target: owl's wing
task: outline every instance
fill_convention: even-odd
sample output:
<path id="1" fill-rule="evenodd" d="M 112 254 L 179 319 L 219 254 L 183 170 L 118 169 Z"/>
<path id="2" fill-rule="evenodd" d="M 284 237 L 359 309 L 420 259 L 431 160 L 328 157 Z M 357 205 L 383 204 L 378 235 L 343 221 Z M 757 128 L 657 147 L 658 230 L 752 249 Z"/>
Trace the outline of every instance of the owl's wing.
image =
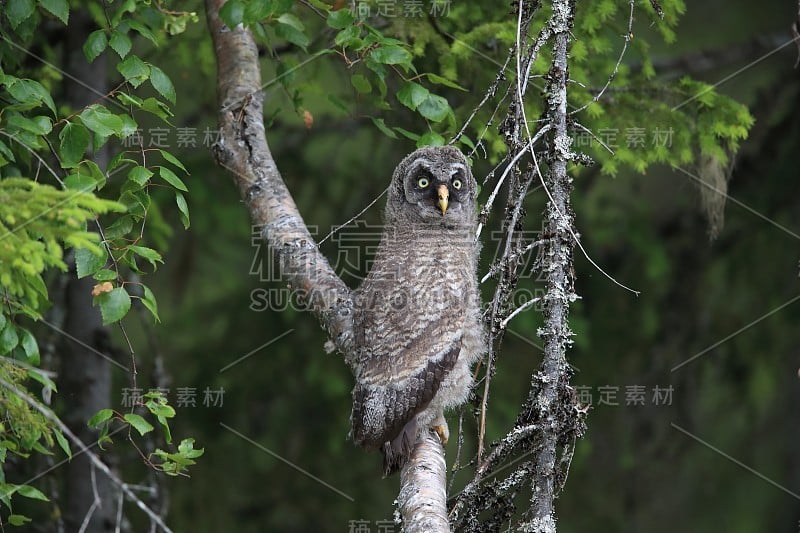
<path id="1" fill-rule="evenodd" d="M 362 326 L 356 333 L 361 347 L 359 355 L 360 363 L 353 392 L 352 435 L 355 443 L 366 447 L 382 449 L 384 456 L 384 469 L 386 476 L 400 468 L 410 454 L 417 436 L 416 415 L 425 410 L 437 393 L 444 378 L 454 366 L 461 350 L 462 331 L 458 328 L 450 329 L 441 320 L 428 323 L 425 328 L 412 327 L 405 330 L 405 336 L 397 331 L 405 328 L 395 320 L 389 320 L 385 329 L 373 327 L 370 318 L 360 322 Z"/>

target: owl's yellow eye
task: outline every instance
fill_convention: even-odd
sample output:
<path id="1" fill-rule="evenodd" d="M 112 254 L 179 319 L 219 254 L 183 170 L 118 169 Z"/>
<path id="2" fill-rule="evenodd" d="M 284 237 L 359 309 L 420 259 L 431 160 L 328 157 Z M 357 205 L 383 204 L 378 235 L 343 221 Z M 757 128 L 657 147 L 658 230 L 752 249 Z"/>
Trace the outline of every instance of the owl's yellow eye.
<path id="1" fill-rule="evenodd" d="M 417 183 L 418 187 L 423 189 L 429 186 L 430 182 L 428 178 L 422 177 L 418 179 Z"/>
<path id="2" fill-rule="evenodd" d="M 454 189 L 458 190 L 462 188 L 463 184 L 461 180 L 459 179 L 455 179 L 452 181 L 452 185 Z"/>

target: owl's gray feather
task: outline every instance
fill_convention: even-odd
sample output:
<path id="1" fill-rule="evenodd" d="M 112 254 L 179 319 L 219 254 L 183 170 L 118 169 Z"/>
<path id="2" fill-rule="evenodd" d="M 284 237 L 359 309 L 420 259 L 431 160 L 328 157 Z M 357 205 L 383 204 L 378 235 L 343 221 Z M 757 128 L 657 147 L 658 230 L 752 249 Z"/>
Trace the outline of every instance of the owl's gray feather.
<path id="1" fill-rule="evenodd" d="M 445 424 L 442 410 L 466 402 L 472 382 L 470 367 L 484 352 L 484 332 L 481 320 L 477 276 L 478 247 L 475 241 L 477 218 L 475 201 L 477 186 L 464 156 L 454 147 L 420 149 L 405 158 L 394 172 L 387 202 L 385 226 L 372 269 L 355 295 L 354 316 L 354 333 L 356 384 L 353 391 L 352 436 L 356 444 L 383 451 L 385 475 L 398 470 L 407 460 L 419 433 L 434 424 Z M 449 200 L 444 212 L 437 197 L 443 184 L 448 188 Z"/>

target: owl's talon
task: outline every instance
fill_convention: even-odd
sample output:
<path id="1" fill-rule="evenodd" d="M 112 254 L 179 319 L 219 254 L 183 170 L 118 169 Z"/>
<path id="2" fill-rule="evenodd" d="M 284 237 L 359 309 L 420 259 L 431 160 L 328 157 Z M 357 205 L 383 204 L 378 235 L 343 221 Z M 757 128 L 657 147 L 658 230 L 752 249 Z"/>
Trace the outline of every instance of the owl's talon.
<path id="1" fill-rule="evenodd" d="M 432 426 L 432 428 L 436 433 L 442 445 L 446 446 L 449 440 L 449 429 L 446 423 L 445 424 Z"/>

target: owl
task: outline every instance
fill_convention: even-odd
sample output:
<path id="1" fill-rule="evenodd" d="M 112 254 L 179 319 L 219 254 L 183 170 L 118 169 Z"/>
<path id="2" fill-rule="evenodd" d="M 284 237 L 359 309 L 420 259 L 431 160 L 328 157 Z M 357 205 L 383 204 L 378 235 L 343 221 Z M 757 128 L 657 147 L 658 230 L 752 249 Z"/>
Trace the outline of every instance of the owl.
<path id="1" fill-rule="evenodd" d="M 352 392 L 351 436 L 357 445 L 382 451 L 384 476 L 397 471 L 406 463 L 421 432 L 434 429 L 444 445 L 450 436 L 443 411 L 466 402 L 473 382 L 471 367 L 485 351 L 485 333 L 481 317 L 477 264 L 479 247 L 476 241 L 477 213 L 476 203 L 477 185 L 465 156 L 455 147 L 426 147 L 411 153 L 396 168 L 389 188 L 381 240 L 368 275 L 354 294 L 353 364 L 356 384 Z"/>

